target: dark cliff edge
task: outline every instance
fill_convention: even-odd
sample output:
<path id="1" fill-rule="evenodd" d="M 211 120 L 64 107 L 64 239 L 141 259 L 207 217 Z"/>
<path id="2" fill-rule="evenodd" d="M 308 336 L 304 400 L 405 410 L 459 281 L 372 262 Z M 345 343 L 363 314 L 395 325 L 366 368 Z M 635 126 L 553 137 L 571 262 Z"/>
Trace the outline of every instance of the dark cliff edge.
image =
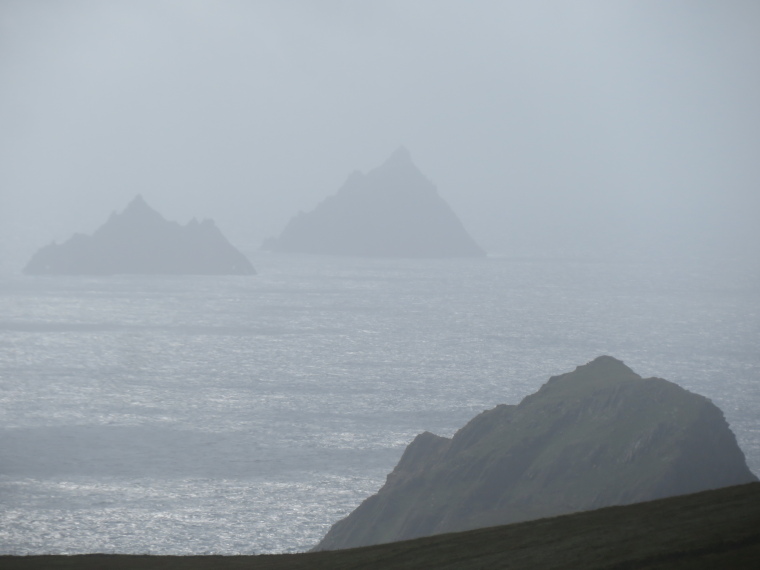
<path id="1" fill-rule="evenodd" d="M 257 273 L 249 260 L 226 239 L 212 220 L 193 220 L 184 226 L 166 220 L 138 195 L 121 214 L 113 213 L 107 222 L 90 235 L 76 234 L 60 245 L 54 243 L 42 248 L 34 254 L 24 269 L 24 273 L 35 275 L 101 275 L 124 274 L 163 274 L 252 275 Z"/>
<path id="2" fill-rule="evenodd" d="M 400 147 L 383 165 L 365 174 L 354 171 L 335 195 L 328 197 L 309 213 L 300 213 L 289 222 L 279 237 L 266 240 L 261 248 L 276 252 L 379 257 L 425 258 L 482 257 L 486 254 L 468 234 L 458 217 L 438 193 L 434 185 L 416 168 L 407 150 Z"/>
<path id="3" fill-rule="evenodd" d="M 604 355 L 570 373 L 554 377 L 516 406 L 502 405 L 479 414 L 449 440 L 424 432 L 411 443 L 379 492 L 363 502 L 352 514 L 335 524 L 314 550 L 342 549 L 519 522 L 616 505 L 624 505 L 757 481 L 746 465 L 745 458 L 720 409 L 707 399 L 660 378 L 642 378 L 621 362 Z"/>

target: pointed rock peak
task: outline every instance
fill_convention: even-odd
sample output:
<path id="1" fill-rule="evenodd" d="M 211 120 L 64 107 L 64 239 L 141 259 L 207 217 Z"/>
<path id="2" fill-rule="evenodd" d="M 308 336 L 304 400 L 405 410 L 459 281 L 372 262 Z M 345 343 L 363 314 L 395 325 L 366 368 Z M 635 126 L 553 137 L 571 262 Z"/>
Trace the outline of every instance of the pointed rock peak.
<path id="1" fill-rule="evenodd" d="M 127 221 L 145 223 L 151 222 L 155 224 L 166 221 L 162 214 L 147 204 L 141 194 L 138 194 L 127 206 L 118 218 L 122 219 L 125 224 Z"/>
<path id="2" fill-rule="evenodd" d="M 347 183 L 349 183 L 359 181 L 363 179 L 365 175 L 361 172 L 357 170 L 355 170 L 349 175 L 347 179 Z"/>
<path id="3" fill-rule="evenodd" d="M 428 180 L 420 171 L 414 163 L 410 153 L 405 147 L 401 146 L 389 156 L 383 164 L 366 174 L 370 177 L 387 177 L 391 176 L 396 177 L 400 176 L 406 178 L 422 178 Z"/>
<path id="4" fill-rule="evenodd" d="M 620 360 L 607 355 L 602 355 L 584 365 L 577 367 L 577 370 L 585 370 L 598 372 L 619 373 L 621 372 L 630 373 L 634 372 Z"/>
<path id="5" fill-rule="evenodd" d="M 137 194 L 133 200 L 129 203 L 128 208 L 131 207 L 149 207 L 144 199 L 141 194 Z"/>
<path id="6" fill-rule="evenodd" d="M 626 382 L 633 380 L 639 380 L 642 378 L 621 361 L 610 356 L 603 355 L 582 366 L 578 366 L 574 372 L 567 376 L 589 382 L 593 385 L 599 387 L 607 386 L 611 383 Z"/>
<path id="7" fill-rule="evenodd" d="M 410 153 L 406 147 L 401 146 L 394 151 L 386 161 L 383 165 L 409 165 L 413 164 L 412 158 Z"/>
<path id="8" fill-rule="evenodd" d="M 358 171 L 353 171 L 348 177 L 344 183 L 339 189 L 337 194 L 343 194 L 350 191 L 352 189 L 361 184 L 365 176 L 364 174 Z M 304 213 L 303 212 L 299 212 L 299 215 Z"/>
<path id="9" fill-rule="evenodd" d="M 524 401 L 530 400 L 538 394 L 544 392 L 544 388 L 564 390 L 569 389 L 573 386 L 585 385 L 591 387 L 600 388 L 616 382 L 638 380 L 642 378 L 621 361 L 610 356 L 602 355 L 583 365 L 577 366 L 573 372 L 551 377 L 547 383 L 536 394 L 526 397 Z"/>
<path id="10" fill-rule="evenodd" d="M 154 211 L 147 203 L 144 199 L 141 194 L 137 194 L 135 198 L 128 204 L 123 213 L 131 213 L 152 212 Z"/>

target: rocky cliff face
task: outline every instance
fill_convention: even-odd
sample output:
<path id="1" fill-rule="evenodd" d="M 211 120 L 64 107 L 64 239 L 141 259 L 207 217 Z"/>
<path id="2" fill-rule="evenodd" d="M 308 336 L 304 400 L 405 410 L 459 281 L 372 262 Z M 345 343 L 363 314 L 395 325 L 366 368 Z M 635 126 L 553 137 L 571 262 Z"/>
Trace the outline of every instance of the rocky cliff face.
<path id="1" fill-rule="evenodd" d="M 121 274 L 236 274 L 243 275 L 256 274 L 248 258 L 230 244 L 211 220 L 200 222 L 194 220 L 184 226 L 166 220 L 138 195 L 121 214 L 114 213 L 108 221 L 90 236 L 77 234 L 61 245 L 52 244 L 41 249 L 31 258 L 23 272 L 30 274 L 91 274 L 98 275 Z"/>
<path id="2" fill-rule="evenodd" d="M 755 481 L 721 411 L 707 399 L 660 378 L 641 378 L 620 361 L 604 355 L 570 373 L 553 377 L 538 391 L 515 406 L 502 405 L 478 415 L 450 439 L 423 432 L 410 445 L 380 491 L 362 503 L 352 514 L 334 525 L 315 550 L 337 549 L 408 539 L 426 535 L 498 525 L 614 505 L 622 505 Z"/>
<path id="3" fill-rule="evenodd" d="M 300 214 L 292 219 L 278 238 L 267 240 L 263 247 L 273 251 L 282 252 L 379 257 L 435 258 L 446 257 L 480 257 L 486 254 L 471 238 L 454 212 L 438 194 L 435 188 L 415 167 L 408 152 L 401 147 L 383 165 L 365 174 L 354 172 L 338 192 L 321 203 L 310 213 Z"/>

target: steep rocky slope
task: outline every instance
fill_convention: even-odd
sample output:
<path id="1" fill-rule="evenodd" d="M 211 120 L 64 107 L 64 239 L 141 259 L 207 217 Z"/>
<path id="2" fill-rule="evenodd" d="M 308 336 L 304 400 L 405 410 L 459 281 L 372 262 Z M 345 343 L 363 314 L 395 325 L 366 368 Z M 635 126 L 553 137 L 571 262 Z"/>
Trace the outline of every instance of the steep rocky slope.
<path id="1" fill-rule="evenodd" d="M 365 174 L 354 172 L 336 194 L 327 198 L 309 213 L 301 213 L 292 219 L 278 238 L 267 240 L 262 248 L 278 252 L 385 257 L 430 258 L 453 257 L 481 257 L 486 254 L 472 239 L 457 216 L 438 194 L 434 185 L 423 176 L 413 163 L 407 149 L 400 148 L 383 165 Z"/>
<path id="2" fill-rule="evenodd" d="M 346 548 L 409 539 L 421 536 L 499 525 L 609 506 L 627 504 L 755 481 L 721 411 L 710 401 L 661 378 L 641 378 L 620 361 L 604 355 L 570 373 L 554 377 L 518 405 L 500 405 L 477 416 L 450 439 L 423 432 L 410 445 L 380 491 L 362 503 L 352 514 L 334 525 L 315 550 Z"/>

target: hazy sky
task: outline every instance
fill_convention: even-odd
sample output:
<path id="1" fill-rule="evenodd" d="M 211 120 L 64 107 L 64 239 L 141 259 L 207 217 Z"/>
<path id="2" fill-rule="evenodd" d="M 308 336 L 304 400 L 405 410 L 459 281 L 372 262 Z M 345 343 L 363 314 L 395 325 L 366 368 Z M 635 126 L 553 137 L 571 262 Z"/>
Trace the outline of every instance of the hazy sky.
<path id="1" fill-rule="evenodd" d="M 760 3 L 756 0 L 565 1 L 329 0 L 288 1 L 210 0 L 0 0 L 0 237 L 5 266 L 17 271 L 36 248 L 77 231 L 89 233 L 138 193 L 170 220 L 211 217 L 237 245 L 258 245 L 263 238 L 279 233 L 291 216 L 335 192 L 352 170 L 370 170 L 403 144 L 479 242 L 491 252 L 660 252 L 666 255 L 760 255 Z"/>

